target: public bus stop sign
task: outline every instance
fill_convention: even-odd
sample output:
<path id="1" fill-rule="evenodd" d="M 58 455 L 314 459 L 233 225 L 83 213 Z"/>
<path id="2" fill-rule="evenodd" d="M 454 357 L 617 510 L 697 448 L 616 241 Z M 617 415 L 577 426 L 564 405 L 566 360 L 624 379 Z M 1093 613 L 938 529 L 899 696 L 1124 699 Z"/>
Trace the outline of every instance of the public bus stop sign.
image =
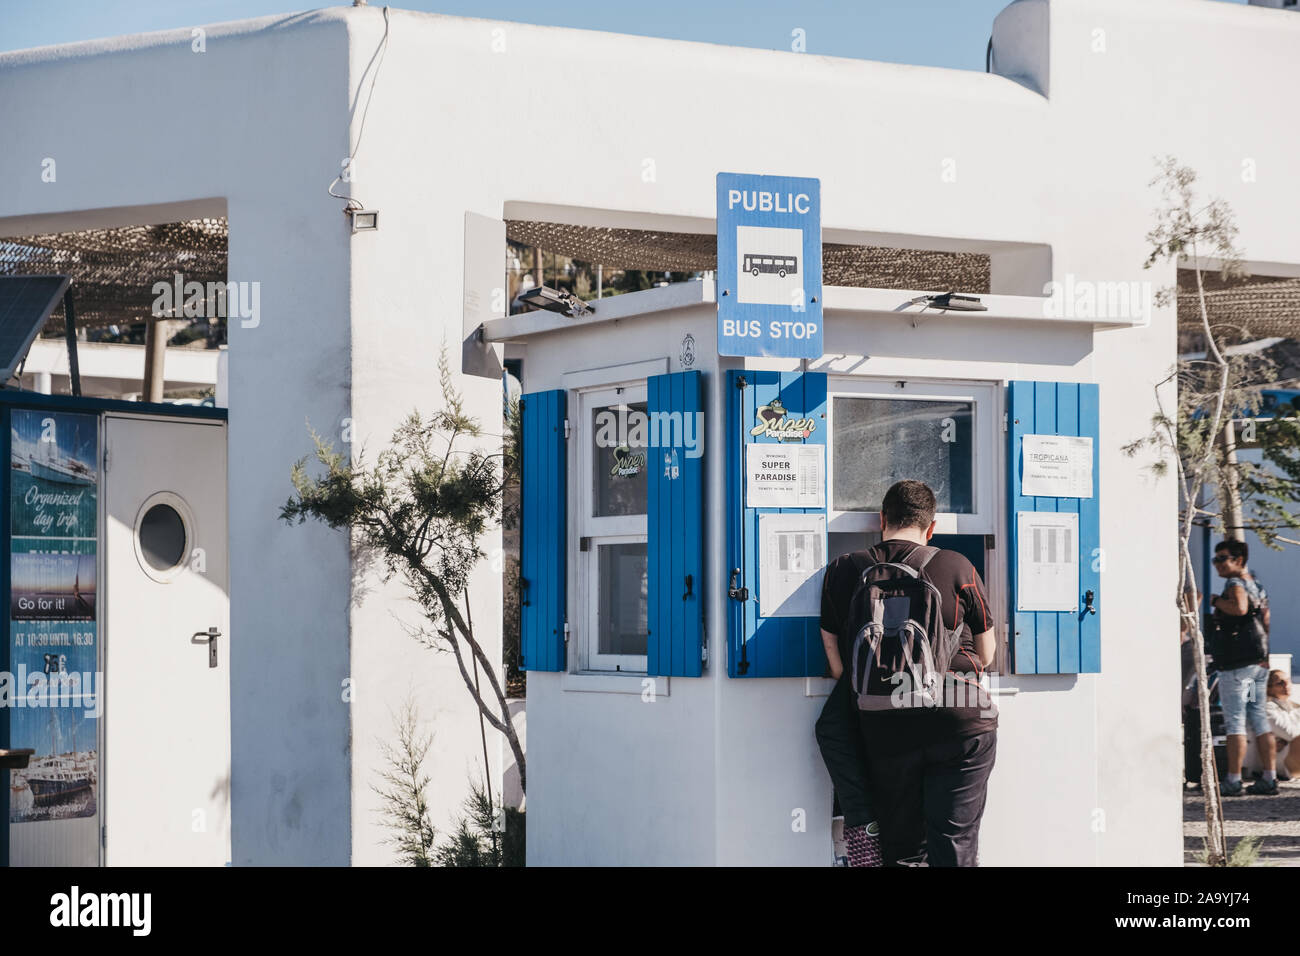
<path id="1" fill-rule="evenodd" d="M 823 352 L 820 186 L 819 179 L 722 173 L 717 175 L 717 256 L 718 350 L 721 355 L 820 358 Z"/>

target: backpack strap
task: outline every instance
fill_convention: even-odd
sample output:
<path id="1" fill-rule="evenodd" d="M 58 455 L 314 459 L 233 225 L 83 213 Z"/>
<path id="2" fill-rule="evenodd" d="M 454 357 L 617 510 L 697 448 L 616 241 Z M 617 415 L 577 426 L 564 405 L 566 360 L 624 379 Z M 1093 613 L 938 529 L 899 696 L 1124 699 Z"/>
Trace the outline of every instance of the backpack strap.
<path id="1" fill-rule="evenodd" d="M 917 566 L 919 571 L 923 571 L 933 558 L 942 550 L 937 547 L 928 545 L 921 545 L 909 552 L 906 558 L 910 559 L 915 555 L 921 554 L 921 560 Z"/>
<path id="2" fill-rule="evenodd" d="M 876 568 L 880 567 L 891 568 L 902 571 L 914 578 L 920 579 L 920 573 L 918 569 L 910 565 L 898 562 L 875 562 L 865 567 L 862 573 L 862 580 L 865 582 L 867 575 Z"/>
<path id="3" fill-rule="evenodd" d="M 892 562 L 872 562 L 865 567 L 861 575 L 861 579 L 864 583 L 867 575 L 876 567 L 885 567 L 897 569 L 905 572 L 915 579 L 922 579 L 922 573 L 931 560 L 938 554 L 941 549 L 927 545 L 920 545 L 908 552 L 900 561 Z M 918 554 L 922 557 L 918 564 L 905 563 Z"/>

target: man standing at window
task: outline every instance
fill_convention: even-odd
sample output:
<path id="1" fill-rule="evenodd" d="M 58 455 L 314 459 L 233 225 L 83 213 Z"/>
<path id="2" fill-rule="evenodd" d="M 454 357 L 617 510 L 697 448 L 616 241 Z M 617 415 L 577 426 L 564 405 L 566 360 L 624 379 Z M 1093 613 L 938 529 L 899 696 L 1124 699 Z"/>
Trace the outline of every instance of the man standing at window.
<path id="1" fill-rule="evenodd" d="M 954 702 L 973 706 L 946 706 L 857 712 L 866 758 L 866 785 L 846 766 L 829 767 L 837 790 L 868 790 L 878 820 L 885 866 L 924 861 L 933 866 L 976 866 L 978 833 L 996 749 L 997 712 L 987 693 L 977 687 L 979 675 L 995 658 L 993 622 L 984 585 L 972 564 L 958 552 L 940 549 L 919 572 L 940 591 L 944 626 L 961 632 L 960 643 L 949 673 L 949 684 L 970 692 Z M 843 661 L 849 661 L 855 634 L 848 618 L 850 604 L 868 565 L 893 562 L 916 567 L 935 528 L 936 497 L 924 481 L 906 480 L 894 484 L 885 495 L 881 508 L 882 541 L 872 548 L 840 556 L 828 565 L 823 582 L 821 629 L 832 676 L 848 682 Z"/>
<path id="2" fill-rule="evenodd" d="M 1269 619 L 1266 593 L 1247 569 L 1248 547 L 1246 542 L 1228 539 L 1217 543 L 1213 562 L 1217 573 L 1227 581 L 1223 593 L 1212 598 L 1214 613 L 1214 638 L 1211 649 L 1219 676 L 1219 695 L 1224 717 L 1228 768 L 1227 778 L 1219 785 L 1223 796 L 1243 794 L 1242 768 L 1247 748 L 1246 723 L 1256 734 L 1256 744 L 1264 767 L 1263 778 L 1245 791 L 1252 794 L 1275 795 L 1278 791 L 1275 768 L 1275 742 L 1266 710 L 1268 666 L 1268 629 Z"/>

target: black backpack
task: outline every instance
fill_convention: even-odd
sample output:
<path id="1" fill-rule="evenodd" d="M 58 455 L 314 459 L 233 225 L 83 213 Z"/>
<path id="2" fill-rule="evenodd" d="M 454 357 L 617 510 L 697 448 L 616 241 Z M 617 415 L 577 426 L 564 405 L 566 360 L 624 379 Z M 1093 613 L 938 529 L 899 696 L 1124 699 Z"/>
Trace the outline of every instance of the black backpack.
<path id="1" fill-rule="evenodd" d="M 1248 610 L 1245 615 L 1235 616 L 1224 614 L 1216 610 L 1213 616 L 1214 634 L 1211 649 L 1216 668 L 1223 670 L 1229 670 L 1266 660 L 1269 655 L 1269 645 L 1268 632 L 1263 619 L 1264 612 L 1268 605 L 1266 592 L 1259 586 L 1260 599 L 1256 600 L 1247 588 Z"/>
<path id="2" fill-rule="evenodd" d="M 905 707 L 931 707 L 943 704 L 944 679 L 959 646 L 960 628 L 950 631 L 943 622 L 941 593 L 925 575 L 924 569 L 940 549 L 930 546 L 917 546 L 899 562 L 880 562 L 867 565 L 849 606 L 848 622 L 855 635 L 851 650 L 851 681 L 860 711 L 882 711 Z"/>

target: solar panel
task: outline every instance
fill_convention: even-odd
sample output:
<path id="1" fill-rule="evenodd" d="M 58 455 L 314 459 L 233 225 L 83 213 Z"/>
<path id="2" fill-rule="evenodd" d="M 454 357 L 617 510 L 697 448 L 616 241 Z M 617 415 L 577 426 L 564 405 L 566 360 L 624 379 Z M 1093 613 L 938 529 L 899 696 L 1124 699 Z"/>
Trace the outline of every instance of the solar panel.
<path id="1" fill-rule="evenodd" d="M 0 384 L 7 383 L 26 356 L 33 342 L 68 288 L 71 279 L 66 276 L 0 276 Z"/>

